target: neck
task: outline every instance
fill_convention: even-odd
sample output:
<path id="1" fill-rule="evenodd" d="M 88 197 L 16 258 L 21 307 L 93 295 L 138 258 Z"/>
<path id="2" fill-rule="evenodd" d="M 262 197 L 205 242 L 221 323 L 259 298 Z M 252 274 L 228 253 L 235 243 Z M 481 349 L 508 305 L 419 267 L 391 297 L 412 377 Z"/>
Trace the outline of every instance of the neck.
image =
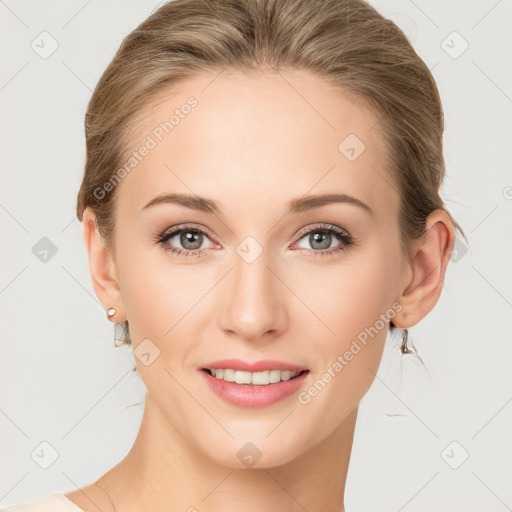
<path id="1" fill-rule="evenodd" d="M 271 512 L 314 510 L 325 512 L 344 512 L 344 493 L 358 409 L 354 409 L 331 435 L 313 448 L 281 466 L 269 468 L 233 468 L 220 465 L 205 456 L 166 422 L 148 393 L 140 429 L 131 450 L 125 458 L 96 482 L 106 491 L 112 501 L 116 512 L 132 512 L 146 509 L 156 512 L 172 510 L 227 512 L 242 510 L 249 512 L 264 510 Z"/>

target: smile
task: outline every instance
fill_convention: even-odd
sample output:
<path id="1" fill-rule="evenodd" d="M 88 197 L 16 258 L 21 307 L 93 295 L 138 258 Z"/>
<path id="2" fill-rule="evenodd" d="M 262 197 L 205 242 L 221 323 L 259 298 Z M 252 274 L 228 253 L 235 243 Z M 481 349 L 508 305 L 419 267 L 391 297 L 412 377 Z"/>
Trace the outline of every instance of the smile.
<path id="1" fill-rule="evenodd" d="M 249 362 L 238 359 L 225 359 L 210 362 L 198 368 L 208 388 L 218 397 L 229 404 L 247 408 L 257 408 L 269 406 L 285 399 L 298 392 L 307 382 L 310 374 L 310 370 L 301 365 L 293 364 L 284 361 L 272 360 Z"/>
<path id="2" fill-rule="evenodd" d="M 233 382 L 237 384 L 264 386 L 290 380 L 307 371 L 305 370 L 298 372 L 287 370 L 283 370 L 275 369 L 271 370 L 254 372 L 231 369 L 205 369 L 204 370 L 217 379 L 221 379 L 227 382 Z"/>

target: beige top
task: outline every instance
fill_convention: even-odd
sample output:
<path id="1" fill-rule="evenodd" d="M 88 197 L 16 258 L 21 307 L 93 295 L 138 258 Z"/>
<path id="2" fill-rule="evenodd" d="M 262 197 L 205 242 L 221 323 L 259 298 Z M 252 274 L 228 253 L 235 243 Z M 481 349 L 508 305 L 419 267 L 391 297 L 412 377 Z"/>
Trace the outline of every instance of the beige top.
<path id="1" fill-rule="evenodd" d="M 4 508 L 0 508 L 0 512 L 84 512 L 84 511 L 67 498 L 63 493 L 55 492 L 32 500 L 17 504 Z"/>
<path id="2" fill-rule="evenodd" d="M 26 502 L 15 505 L 5 508 L 0 508 L 0 512 L 85 512 L 72 502 L 62 493 L 55 492 L 45 496 Z M 346 508 L 344 512 L 349 512 Z"/>

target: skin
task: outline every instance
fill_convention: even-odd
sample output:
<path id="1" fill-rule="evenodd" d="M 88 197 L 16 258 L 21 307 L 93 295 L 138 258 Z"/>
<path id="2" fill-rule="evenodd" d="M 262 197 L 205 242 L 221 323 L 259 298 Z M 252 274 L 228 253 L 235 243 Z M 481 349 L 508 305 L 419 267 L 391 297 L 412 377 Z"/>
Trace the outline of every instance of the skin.
<path id="1" fill-rule="evenodd" d="M 160 96 L 137 122 L 130 141 L 134 150 L 176 108 L 193 95 L 199 104 L 120 182 L 116 206 L 115 254 L 104 244 L 96 229 L 94 213 L 88 208 L 82 221 L 94 290 L 105 308 L 116 307 L 115 322 L 129 321 L 133 350 L 148 337 L 161 353 L 148 367 L 136 358 L 138 371 L 148 391 L 140 430 L 130 453 L 115 467 L 86 488 L 65 494 L 77 505 L 87 511 L 189 510 L 230 511 L 344 511 L 343 498 L 359 403 L 371 385 L 379 366 L 388 329 L 387 325 L 307 404 L 300 404 L 295 395 L 265 408 L 248 409 L 226 403 L 206 387 L 198 368 L 215 359 L 234 357 L 247 360 L 278 359 L 304 365 L 310 372 L 302 391 L 318 380 L 364 329 L 370 326 L 395 303 L 402 307 L 392 318 L 396 327 L 412 327 L 430 312 L 438 300 L 454 241 L 454 228 L 446 212 L 435 210 L 427 219 L 428 234 L 413 242 L 410 260 L 400 249 L 398 217 L 399 197 L 384 163 L 387 159 L 377 115 L 309 73 L 295 70 L 281 73 L 257 72 L 240 76 L 228 72 L 197 75 Z M 173 255 L 155 241 L 157 235 L 184 222 L 213 231 L 203 238 L 204 257 Z M 357 242 L 327 257 L 313 257 L 322 250 L 305 235 L 297 236 L 300 229 L 326 223 L 348 230 Z M 309 194 L 344 193 L 367 204 L 374 214 L 350 203 L 334 203 L 298 213 L 287 213 L 287 201 Z M 221 214 L 206 213 L 175 204 L 162 204 L 140 211 L 152 198 L 167 191 L 193 194 L 217 201 Z M 352 162 L 340 153 L 337 146 L 351 132 L 362 140 L 367 148 Z M 253 263 L 247 263 L 235 250 L 251 234 L 264 251 Z M 263 454 L 255 466 L 247 469 L 236 454 L 249 441 Z M 333 233 L 330 249 L 344 245 Z M 176 235 L 169 243 L 186 250 Z"/>

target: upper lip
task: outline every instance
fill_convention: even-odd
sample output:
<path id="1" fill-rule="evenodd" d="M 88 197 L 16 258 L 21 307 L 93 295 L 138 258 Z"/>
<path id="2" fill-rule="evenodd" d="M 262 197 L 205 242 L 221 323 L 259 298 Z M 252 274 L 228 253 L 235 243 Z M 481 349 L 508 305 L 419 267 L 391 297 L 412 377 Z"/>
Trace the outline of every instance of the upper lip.
<path id="1" fill-rule="evenodd" d="M 240 359 L 221 359 L 223 360 L 218 360 L 207 363 L 199 369 L 230 369 L 253 372 L 267 371 L 270 370 L 287 370 L 299 373 L 308 368 L 299 365 L 277 360 L 262 360 L 250 362 L 244 361 Z"/>

